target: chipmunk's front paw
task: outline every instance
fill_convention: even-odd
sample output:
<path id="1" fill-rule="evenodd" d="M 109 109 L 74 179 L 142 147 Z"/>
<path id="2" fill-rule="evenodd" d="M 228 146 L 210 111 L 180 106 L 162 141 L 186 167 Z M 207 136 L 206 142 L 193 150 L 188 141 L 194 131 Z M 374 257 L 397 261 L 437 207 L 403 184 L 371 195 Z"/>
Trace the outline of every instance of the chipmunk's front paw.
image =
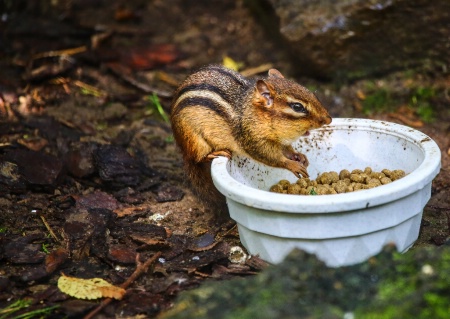
<path id="1" fill-rule="evenodd" d="M 299 153 L 296 152 L 291 154 L 290 159 L 296 162 L 302 163 L 301 164 L 305 167 L 307 167 L 309 164 L 309 162 L 306 156 L 300 153 Z"/>
<path id="2" fill-rule="evenodd" d="M 292 160 L 287 163 L 286 168 L 288 169 L 295 174 L 298 178 L 305 177 L 309 177 L 309 175 L 305 166 L 299 161 L 294 161 Z M 306 157 L 304 157 L 306 159 L 306 163 L 307 161 Z"/>
<path id="3" fill-rule="evenodd" d="M 206 160 L 209 161 L 213 160 L 213 159 L 218 157 L 221 156 L 227 157 L 230 160 L 232 155 L 230 151 L 226 150 L 219 150 L 221 151 L 216 151 L 211 153 L 206 156 Z"/>

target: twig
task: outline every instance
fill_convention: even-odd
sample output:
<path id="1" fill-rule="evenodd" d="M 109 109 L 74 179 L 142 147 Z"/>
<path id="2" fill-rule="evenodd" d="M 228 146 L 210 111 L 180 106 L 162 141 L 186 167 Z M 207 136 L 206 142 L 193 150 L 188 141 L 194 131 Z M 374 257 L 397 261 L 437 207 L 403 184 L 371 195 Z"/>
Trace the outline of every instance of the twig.
<path id="1" fill-rule="evenodd" d="M 107 96 L 108 95 L 107 92 L 104 91 L 93 86 L 78 80 L 74 80 L 73 84 L 89 93 L 94 96 L 97 97 Z"/>
<path id="2" fill-rule="evenodd" d="M 162 252 L 158 252 L 150 258 L 143 264 L 139 260 L 140 254 L 136 254 L 136 268 L 132 275 L 119 287 L 126 289 L 143 273 L 145 273 L 152 264 L 161 256 Z M 106 298 L 94 309 L 83 318 L 86 319 L 91 319 L 97 314 L 113 300 L 112 298 Z"/>
<path id="3" fill-rule="evenodd" d="M 33 60 L 48 57 L 53 57 L 65 55 L 72 55 L 84 52 L 87 50 L 87 46 L 80 46 L 82 47 L 78 47 L 67 49 L 50 51 L 46 52 L 39 53 L 35 55 L 31 58 L 35 59 Z"/>
<path id="4" fill-rule="evenodd" d="M 47 222 L 44 216 L 40 215 L 40 217 L 42 221 L 52 237 L 59 243 L 62 241 L 56 236 L 56 235 L 53 231 L 50 226 Z"/>
<path id="5" fill-rule="evenodd" d="M 106 63 L 106 65 L 111 72 L 129 84 L 144 92 L 145 93 L 150 94 L 154 93 L 161 97 L 167 98 L 172 97 L 172 93 L 164 90 L 161 90 L 155 87 L 153 87 L 139 81 L 132 76 L 130 69 L 127 68 L 117 63 Z"/>
<path id="6" fill-rule="evenodd" d="M 243 76 L 247 77 L 255 75 L 259 73 L 265 72 L 272 68 L 274 66 L 270 63 L 266 63 L 268 64 L 263 64 L 259 66 L 256 67 L 243 70 L 240 72 Z"/>

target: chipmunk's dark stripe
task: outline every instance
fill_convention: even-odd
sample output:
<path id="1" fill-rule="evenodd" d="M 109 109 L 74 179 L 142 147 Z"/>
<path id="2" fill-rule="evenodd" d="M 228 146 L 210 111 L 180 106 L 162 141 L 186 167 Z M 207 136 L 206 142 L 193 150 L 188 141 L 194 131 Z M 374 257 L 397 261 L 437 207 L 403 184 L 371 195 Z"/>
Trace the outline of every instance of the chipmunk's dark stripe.
<path id="1" fill-rule="evenodd" d="M 198 84 L 194 84 L 183 87 L 178 93 L 178 97 L 180 97 L 185 93 L 189 91 L 196 91 L 198 90 L 211 91 L 216 93 L 229 103 L 232 102 L 227 98 L 227 94 L 223 90 L 216 86 L 205 83 L 200 83 Z"/>
<path id="2" fill-rule="evenodd" d="M 248 80 L 243 77 L 238 73 L 230 69 L 228 69 L 218 66 L 211 66 L 207 68 L 209 69 L 207 70 L 213 70 L 231 79 L 236 83 L 242 86 L 248 86 L 249 84 Z"/>
<path id="3" fill-rule="evenodd" d="M 282 112 L 277 112 L 276 115 L 277 117 L 288 120 L 298 120 L 302 118 L 306 119 L 307 118 L 310 116 L 305 114 L 303 115 L 300 113 L 293 114 Z"/>
<path id="4" fill-rule="evenodd" d="M 175 116 L 180 112 L 186 107 L 193 106 L 200 106 L 210 110 L 216 113 L 222 117 L 228 119 L 226 120 L 230 120 L 230 114 L 227 113 L 222 106 L 222 105 L 209 98 L 195 97 L 186 97 L 178 103 L 176 108 L 174 111 L 173 116 Z"/>

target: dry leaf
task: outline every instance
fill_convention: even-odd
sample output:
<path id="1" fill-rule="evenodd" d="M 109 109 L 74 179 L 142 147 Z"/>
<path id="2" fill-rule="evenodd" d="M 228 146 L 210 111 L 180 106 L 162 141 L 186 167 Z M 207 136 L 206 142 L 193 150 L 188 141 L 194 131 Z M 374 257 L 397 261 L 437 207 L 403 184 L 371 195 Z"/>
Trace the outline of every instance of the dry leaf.
<path id="1" fill-rule="evenodd" d="M 165 239 L 157 238 L 150 238 L 138 235 L 133 235 L 133 234 L 129 236 L 134 240 L 139 241 L 137 242 L 143 243 L 149 246 L 161 246 L 166 247 L 171 245 L 164 240 Z"/>
<path id="2" fill-rule="evenodd" d="M 58 288 L 63 292 L 73 297 L 80 299 L 89 299 L 108 298 L 121 299 L 125 293 L 125 289 L 112 285 L 104 280 L 100 278 L 87 279 L 83 279 L 74 277 L 70 277 L 63 274 L 58 280 Z"/>
<path id="3" fill-rule="evenodd" d="M 225 56 L 223 59 L 223 65 L 228 68 L 233 70 L 238 71 L 241 67 L 242 69 L 243 64 L 242 62 L 238 62 L 232 59 L 231 57 Z"/>
<path id="4" fill-rule="evenodd" d="M 366 96 L 362 90 L 357 90 L 356 92 L 356 96 L 359 98 L 357 99 L 364 100 L 366 99 Z"/>
<path id="5" fill-rule="evenodd" d="M 33 151 L 39 151 L 43 149 L 44 147 L 48 145 L 48 141 L 46 139 L 38 137 L 34 137 L 32 138 L 27 138 L 29 139 L 22 138 L 18 139 L 17 142 L 19 144 Z"/>
<path id="6" fill-rule="evenodd" d="M 423 127 L 424 125 L 423 121 L 420 120 L 414 110 L 410 107 L 406 105 L 402 105 L 404 106 L 399 107 L 397 111 L 388 114 L 389 117 L 396 119 L 406 125 L 417 128 Z"/>
<path id="7" fill-rule="evenodd" d="M 68 253 L 64 248 L 57 248 L 59 249 L 53 251 L 49 254 L 46 257 L 45 261 L 46 273 L 50 273 L 54 272 L 57 268 L 67 260 L 69 254 Z"/>

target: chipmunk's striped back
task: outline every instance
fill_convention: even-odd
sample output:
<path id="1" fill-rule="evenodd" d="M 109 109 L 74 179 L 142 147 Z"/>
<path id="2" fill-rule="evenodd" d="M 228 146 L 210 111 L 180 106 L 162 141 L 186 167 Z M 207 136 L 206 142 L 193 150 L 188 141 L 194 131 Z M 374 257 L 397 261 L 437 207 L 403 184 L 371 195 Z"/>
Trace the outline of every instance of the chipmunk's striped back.
<path id="1" fill-rule="evenodd" d="M 251 82 L 246 79 L 236 72 L 218 65 L 212 65 L 202 69 L 188 77 L 178 89 L 176 93 L 172 107 L 172 116 L 175 116 L 185 108 L 191 106 L 196 106 L 210 109 L 221 116 L 225 117 L 229 120 L 234 119 L 235 115 L 240 113 L 238 105 L 242 102 L 247 90 L 251 87 Z"/>

